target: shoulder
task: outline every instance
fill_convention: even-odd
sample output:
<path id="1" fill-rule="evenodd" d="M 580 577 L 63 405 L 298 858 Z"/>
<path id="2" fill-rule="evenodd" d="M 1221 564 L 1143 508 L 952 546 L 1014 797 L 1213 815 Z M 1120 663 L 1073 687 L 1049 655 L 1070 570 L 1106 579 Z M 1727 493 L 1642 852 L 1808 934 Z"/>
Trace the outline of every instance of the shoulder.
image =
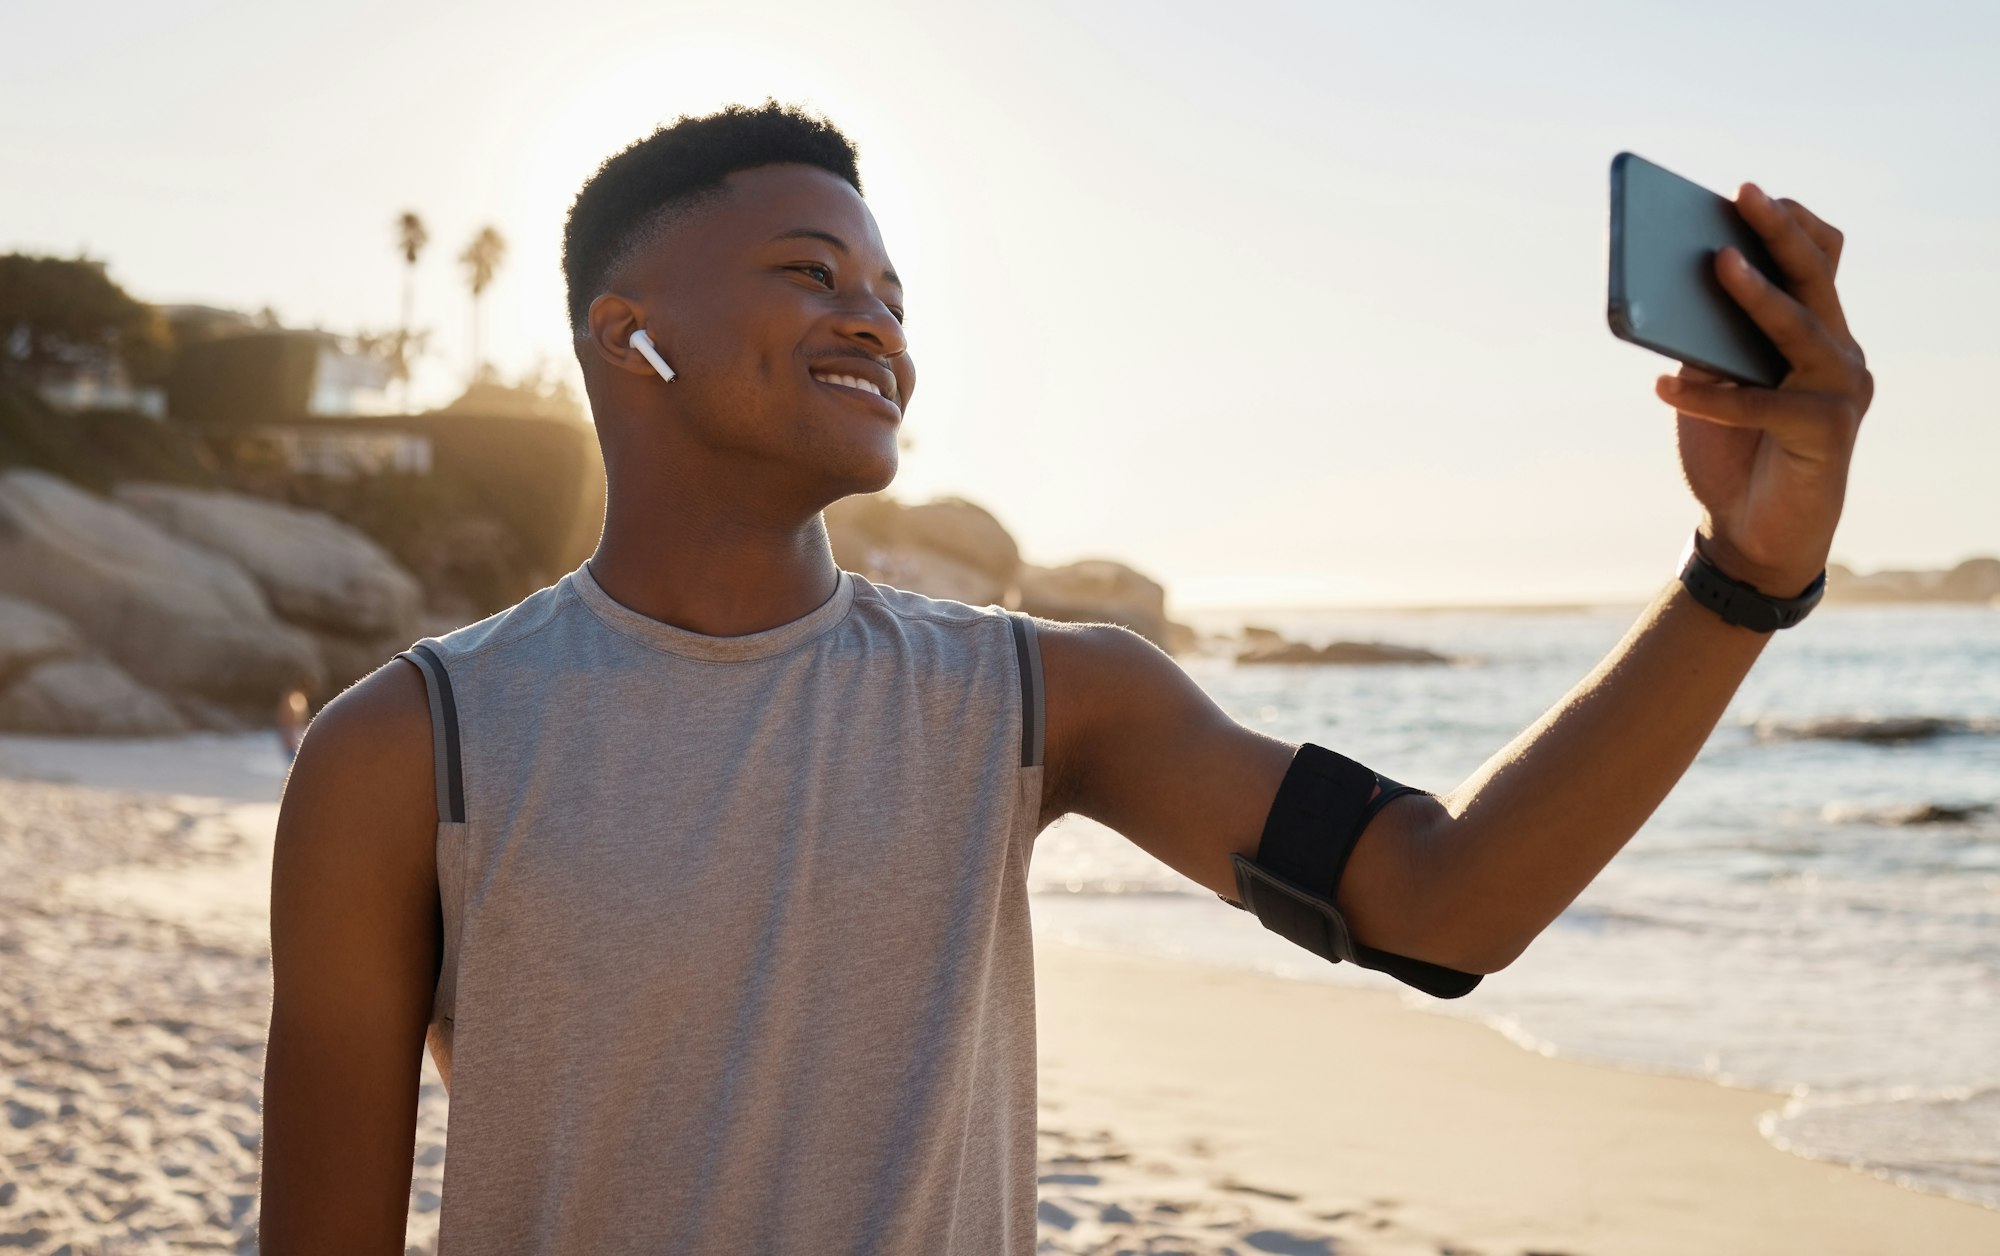
<path id="1" fill-rule="evenodd" d="M 1102 822 L 1201 885 L 1222 894 L 1234 886 L 1230 854 L 1255 850 L 1263 822 L 1295 748 L 1234 721 L 1173 658 L 1133 631 L 1107 624 L 1055 625 L 1041 621 L 1047 715 L 1043 824 L 1068 811 Z"/>
<path id="2" fill-rule="evenodd" d="M 1105 713 L 1110 705 L 1125 706 L 1164 696 L 1193 684 L 1175 661 L 1146 638 L 1123 626 L 1109 623 L 1067 623 L 1035 618 L 1034 622 L 1052 707 L 1058 694 L 1075 715 Z"/>
<path id="3" fill-rule="evenodd" d="M 1215 711 L 1212 703 L 1176 661 L 1149 640 L 1126 627 L 1109 623 L 1065 623 L 1036 618 L 1034 622 L 1042 667 L 1050 761 L 1087 759 L 1093 744 L 1108 738 L 1126 738 L 1151 722 L 1206 719 Z"/>
<path id="4" fill-rule="evenodd" d="M 1045 823 L 1064 812 L 1086 808 L 1095 785 L 1118 759 L 1136 753 L 1148 759 L 1164 738 L 1216 725 L 1222 714 L 1175 661 L 1147 639 L 1122 626 L 1106 623 L 1067 623 L 1034 619 L 1040 650 L 1045 712 Z"/>
<path id="5" fill-rule="evenodd" d="M 321 760 L 355 766 L 374 761 L 400 759 L 402 750 L 421 749 L 428 758 L 431 736 L 431 719 L 428 693 L 422 672 L 406 659 L 391 659 L 338 695 L 312 719 L 299 752 L 299 764 Z"/>
<path id="6" fill-rule="evenodd" d="M 316 833 L 335 830 L 333 841 L 363 847 L 378 834 L 420 834 L 426 842 L 436 823 L 436 800 L 430 700 L 424 679 L 416 665 L 394 658 L 341 693 L 314 717 L 301 743 L 285 785 L 280 814 L 280 843 L 317 842 Z"/>
<path id="7" fill-rule="evenodd" d="M 444 662 L 449 663 L 505 647 L 529 637 L 554 623 L 565 615 L 590 614 L 589 608 L 571 585 L 570 577 L 565 577 L 535 592 L 513 605 L 475 622 L 423 642 L 433 647 Z"/>
<path id="8" fill-rule="evenodd" d="M 1010 614 L 998 605 L 976 606 L 961 601 L 934 597 L 875 582 L 858 573 L 848 572 L 854 591 L 854 603 L 856 611 L 905 621 L 974 627 L 1005 622 Z"/>

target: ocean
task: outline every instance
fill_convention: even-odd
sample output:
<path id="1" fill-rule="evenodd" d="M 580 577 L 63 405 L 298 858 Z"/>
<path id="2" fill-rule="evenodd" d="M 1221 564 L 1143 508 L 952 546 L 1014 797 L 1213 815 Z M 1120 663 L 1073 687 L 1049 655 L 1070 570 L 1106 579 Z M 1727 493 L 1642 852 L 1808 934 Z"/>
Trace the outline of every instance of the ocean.
<path id="1" fill-rule="evenodd" d="M 1444 1003 L 1404 991 L 1411 1006 L 1484 1021 L 1528 1050 L 1784 1093 L 1761 1130 L 1773 1144 L 1799 1155 L 1851 1165 L 1907 1186 L 2000 1209 L 2000 607 L 1827 608 L 1772 642 L 1688 774 L 1632 842 L 1517 962 L 1462 1000 Z M 1230 632 L 1247 619 L 1303 641 L 1368 640 L 1427 647 L 1456 660 L 1448 666 L 1238 666 L 1224 656 L 1185 659 L 1187 670 L 1233 718 L 1278 737 L 1322 743 L 1405 782 L 1441 790 L 1459 782 L 1578 682 L 1633 622 L 1637 608 L 1557 612 L 1278 612 L 1200 617 L 1197 627 Z M 1029 868 L 1037 933 L 1065 941 L 1324 982 L 1402 989 L 1378 974 L 1324 963 L 1281 940 L 1102 826 L 1069 816 L 1042 834 Z M 1879 741 L 1799 737 L 1810 721 L 1840 718 L 1880 735 L 1912 716 L 1931 721 L 1913 740 Z"/>

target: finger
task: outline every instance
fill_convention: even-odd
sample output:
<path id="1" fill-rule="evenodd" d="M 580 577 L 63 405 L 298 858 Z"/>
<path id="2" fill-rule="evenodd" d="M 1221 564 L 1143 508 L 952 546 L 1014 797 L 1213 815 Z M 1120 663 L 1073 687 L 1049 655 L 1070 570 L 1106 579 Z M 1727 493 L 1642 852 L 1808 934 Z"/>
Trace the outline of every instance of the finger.
<path id="1" fill-rule="evenodd" d="M 1739 250 L 1732 247 L 1721 250 L 1716 259 L 1716 274 L 1725 289 L 1778 348 L 1795 372 L 1815 372 L 1841 356 L 1841 351 L 1823 322 L 1800 301 L 1779 287 L 1747 261 Z"/>
<path id="2" fill-rule="evenodd" d="M 1688 363 L 1682 363 L 1677 374 L 1678 378 L 1695 380 L 1701 382 L 1724 384 L 1734 387 L 1735 383 L 1718 374 Z"/>
<path id="3" fill-rule="evenodd" d="M 1778 198 L 1777 203 L 1792 213 L 1806 232 L 1827 256 L 1830 270 L 1837 274 L 1844 241 L 1844 234 L 1838 229 L 1827 223 L 1802 204 L 1790 198 Z"/>
<path id="4" fill-rule="evenodd" d="M 1829 257 L 1807 233 L 1799 220 L 1755 185 L 1746 182 L 1740 190 L 1735 204 L 1741 216 L 1757 231 L 1784 274 L 1789 290 L 1842 338 L 1847 334 Z"/>
<path id="5" fill-rule="evenodd" d="M 1850 405 L 1830 406 L 1826 395 L 1797 391 L 1726 387 L 1662 376 L 1657 392 L 1682 415 L 1728 426 L 1771 432 L 1786 448 L 1805 453 L 1849 434 L 1860 421 L 1860 414 Z"/>

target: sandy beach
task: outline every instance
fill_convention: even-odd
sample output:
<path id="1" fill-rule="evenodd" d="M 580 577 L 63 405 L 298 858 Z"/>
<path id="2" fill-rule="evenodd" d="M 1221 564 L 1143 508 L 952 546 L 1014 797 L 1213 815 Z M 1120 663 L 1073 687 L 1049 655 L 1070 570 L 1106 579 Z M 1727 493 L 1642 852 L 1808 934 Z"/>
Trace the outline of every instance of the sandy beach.
<path id="1" fill-rule="evenodd" d="M 1757 1120 L 1783 1097 L 1540 1058 L 1476 1024 L 1414 1012 L 1393 996 L 1080 949 L 1038 942 L 1042 1095 L 1041 1251 L 1056 1253 L 1629 1254 L 1664 1253 L 1989 1253 L 2000 1250 L 2000 1214 L 1778 1152 L 1757 1134 Z M 0 738 L 0 1060 L 6 1078 L 0 1134 L 0 1247 L 37 1254 L 254 1251 L 259 1083 L 268 997 L 263 911 L 282 762 L 273 743 L 220 736 L 133 742 Z M 433 1250 L 445 1157 L 445 1092 L 428 1071 L 422 1093 L 408 1251 Z"/>

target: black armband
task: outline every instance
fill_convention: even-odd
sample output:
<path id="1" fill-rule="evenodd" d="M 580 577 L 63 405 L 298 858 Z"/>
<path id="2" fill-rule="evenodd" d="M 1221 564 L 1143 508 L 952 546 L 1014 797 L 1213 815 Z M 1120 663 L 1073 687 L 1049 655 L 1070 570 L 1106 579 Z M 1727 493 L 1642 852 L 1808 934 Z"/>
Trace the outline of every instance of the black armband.
<path id="1" fill-rule="evenodd" d="M 1364 946 L 1352 941 L 1346 922 L 1334 904 L 1335 891 L 1354 848 L 1370 820 L 1394 798 L 1425 791 L 1393 782 L 1333 751 L 1307 742 L 1300 746 L 1277 793 L 1261 837 L 1255 861 L 1232 854 L 1240 900 L 1231 904 L 1255 913 L 1267 929 L 1332 962 L 1349 962 L 1384 973 L 1437 998 L 1457 998 L 1473 990 L 1482 976 Z"/>

